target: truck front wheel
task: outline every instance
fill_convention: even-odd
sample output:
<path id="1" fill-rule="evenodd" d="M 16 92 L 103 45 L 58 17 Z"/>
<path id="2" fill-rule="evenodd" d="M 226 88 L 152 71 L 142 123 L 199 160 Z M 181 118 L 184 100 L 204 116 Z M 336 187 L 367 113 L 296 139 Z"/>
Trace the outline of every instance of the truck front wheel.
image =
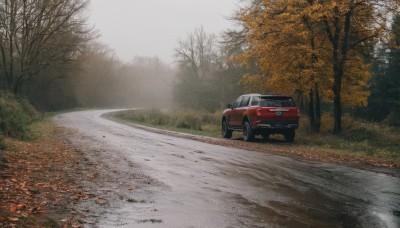
<path id="1" fill-rule="evenodd" d="M 222 124 L 222 134 L 223 138 L 227 138 L 228 139 L 232 137 L 232 130 L 229 129 L 228 124 L 226 120 L 227 119 L 223 119 Z"/>
<path id="2" fill-rule="evenodd" d="M 244 124 L 243 129 L 244 141 L 250 142 L 254 140 L 255 136 L 254 132 L 253 131 L 249 122 L 247 121 L 245 121 Z"/>

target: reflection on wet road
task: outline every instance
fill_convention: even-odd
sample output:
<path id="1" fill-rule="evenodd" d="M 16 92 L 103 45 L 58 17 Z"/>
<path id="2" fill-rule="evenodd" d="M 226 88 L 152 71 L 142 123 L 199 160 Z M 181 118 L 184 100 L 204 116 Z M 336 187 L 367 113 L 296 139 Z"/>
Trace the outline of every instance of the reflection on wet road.
<path id="1" fill-rule="evenodd" d="M 110 208 L 110 212 L 105 214 L 99 223 L 101 227 L 313 227 L 400 227 L 400 178 L 384 174 L 366 171 L 345 166 L 297 160 L 291 158 L 212 145 L 192 140 L 154 133 L 111 121 L 100 117 L 104 111 L 86 111 L 62 114 L 54 120 L 63 126 L 76 129 L 87 137 L 88 147 L 96 147 L 132 162 L 138 170 L 158 183 L 140 187 L 132 192 L 132 198 L 139 199 L 140 203 L 127 203 L 117 208 Z M 122 164 L 119 168 L 126 169 Z"/>

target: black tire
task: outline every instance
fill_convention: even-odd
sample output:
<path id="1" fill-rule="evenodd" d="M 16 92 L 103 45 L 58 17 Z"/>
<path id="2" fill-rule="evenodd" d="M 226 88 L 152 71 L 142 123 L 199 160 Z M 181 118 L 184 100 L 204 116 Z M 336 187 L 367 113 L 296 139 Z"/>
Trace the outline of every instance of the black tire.
<path id="1" fill-rule="evenodd" d="M 249 122 L 247 121 L 245 121 L 243 127 L 243 131 L 244 141 L 245 141 L 249 142 L 254 141 L 255 135 L 253 131 Z"/>
<path id="2" fill-rule="evenodd" d="M 286 142 L 294 142 L 295 134 L 295 130 L 291 129 L 292 130 L 288 130 L 287 133 L 286 131 L 284 135 Z"/>
<path id="3" fill-rule="evenodd" d="M 229 129 L 228 126 L 226 119 L 223 119 L 222 122 L 222 134 L 223 138 L 227 138 L 228 139 L 232 137 L 232 130 Z"/>

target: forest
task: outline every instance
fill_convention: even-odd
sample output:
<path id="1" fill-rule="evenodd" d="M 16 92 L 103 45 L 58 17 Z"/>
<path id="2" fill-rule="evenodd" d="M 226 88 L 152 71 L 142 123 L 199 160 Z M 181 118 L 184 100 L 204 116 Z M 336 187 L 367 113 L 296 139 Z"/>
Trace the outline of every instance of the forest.
<path id="1" fill-rule="evenodd" d="M 354 0 L 337 1 L 299 0 L 292 1 L 246 0 L 244 5 L 234 13 L 230 19 L 235 22 L 235 26 L 227 29 L 221 34 L 210 34 L 201 24 L 176 43 L 173 65 L 164 63 L 158 57 L 138 56 L 127 62 L 122 61 L 108 45 L 98 42 L 99 32 L 88 22 L 87 13 L 90 0 L 68 0 L 60 1 L 38 0 L 2 0 L 0 4 L 0 125 L 3 135 L 21 137 L 24 126 L 34 120 L 40 113 L 78 108 L 121 108 L 142 107 L 172 109 L 185 108 L 213 112 L 222 110 L 227 104 L 243 93 L 281 93 L 293 96 L 308 121 L 310 132 L 320 132 L 322 115 L 331 115 L 333 123 L 331 131 L 336 134 L 342 132 L 342 121 L 344 114 L 355 118 L 400 127 L 400 59 L 400 18 L 398 14 L 398 1 Z"/>

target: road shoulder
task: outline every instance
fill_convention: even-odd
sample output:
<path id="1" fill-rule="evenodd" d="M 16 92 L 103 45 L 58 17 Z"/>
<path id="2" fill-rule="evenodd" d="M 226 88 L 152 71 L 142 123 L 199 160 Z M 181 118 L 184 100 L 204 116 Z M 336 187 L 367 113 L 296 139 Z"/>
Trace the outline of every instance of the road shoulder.
<path id="1" fill-rule="evenodd" d="M 129 122 L 118 119 L 113 115 L 117 112 L 111 112 L 103 115 L 102 117 L 110 120 L 155 133 L 169 135 L 176 137 L 185 138 L 211 144 L 234 148 L 265 153 L 291 157 L 291 158 L 312 161 L 345 165 L 374 172 L 382 173 L 393 176 L 400 176 L 400 160 L 389 160 L 376 157 L 340 153 L 334 150 L 324 149 L 299 145 L 295 143 L 286 143 L 278 140 L 266 142 L 259 140 L 255 142 L 244 142 L 241 138 L 225 139 L 194 135 L 155 128 Z"/>

